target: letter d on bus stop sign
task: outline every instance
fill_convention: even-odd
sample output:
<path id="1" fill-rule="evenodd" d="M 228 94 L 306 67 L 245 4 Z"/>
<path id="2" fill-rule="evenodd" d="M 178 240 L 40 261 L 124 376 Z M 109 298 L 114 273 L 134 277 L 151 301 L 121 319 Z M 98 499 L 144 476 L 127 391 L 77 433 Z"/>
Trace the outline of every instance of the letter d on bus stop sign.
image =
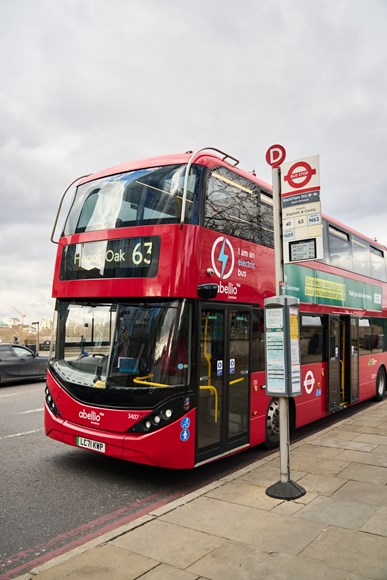
<path id="1" fill-rule="evenodd" d="M 284 161 L 286 157 L 286 152 L 285 148 L 281 145 L 275 144 L 268 149 L 266 153 L 266 162 L 273 167 L 279 167 Z"/>

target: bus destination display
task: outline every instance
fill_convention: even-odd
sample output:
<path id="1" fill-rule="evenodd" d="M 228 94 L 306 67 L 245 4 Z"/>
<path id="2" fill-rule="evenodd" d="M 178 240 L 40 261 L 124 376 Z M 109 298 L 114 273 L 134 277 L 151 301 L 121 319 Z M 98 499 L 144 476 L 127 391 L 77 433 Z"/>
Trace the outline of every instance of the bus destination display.
<path id="1" fill-rule="evenodd" d="M 76 280 L 87 279 L 144 277 L 148 278 L 157 276 L 159 259 L 160 243 L 160 238 L 156 236 L 142 237 L 106 240 L 66 245 L 63 251 L 60 276 L 60 280 Z"/>

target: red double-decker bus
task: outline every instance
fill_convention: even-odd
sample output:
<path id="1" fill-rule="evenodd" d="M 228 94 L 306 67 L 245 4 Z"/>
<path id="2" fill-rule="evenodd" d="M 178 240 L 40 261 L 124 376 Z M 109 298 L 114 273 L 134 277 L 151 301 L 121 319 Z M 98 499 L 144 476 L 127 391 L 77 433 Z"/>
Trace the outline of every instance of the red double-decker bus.
<path id="1" fill-rule="evenodd" d="M 59 240 L 52 294 L 56 298 L 55 325 L 48 372 L 45 406 L 45 429 L 47 436 L 67 444 L 130 461 L 171 468 L 190 468 L 263 442 L 270 448 L 279 444 L 278 401 L 265 393 L 263 299 L 275 294 L 272 199 L 270 186 L 251 174 L 238 168 L 238 160 L 210 147 L 199 151 L 132 162 L 79 179 Z M 302 394 L 290 400 L 290 423 L 295 428 L 369 398 L 383 399 L 386 389 L 386 247 L 332 220 L 324 217 L 324 260 L 290 264 L 285 271 L 286 294 L 300 298 L 300 344 L 302 368 Z"/>

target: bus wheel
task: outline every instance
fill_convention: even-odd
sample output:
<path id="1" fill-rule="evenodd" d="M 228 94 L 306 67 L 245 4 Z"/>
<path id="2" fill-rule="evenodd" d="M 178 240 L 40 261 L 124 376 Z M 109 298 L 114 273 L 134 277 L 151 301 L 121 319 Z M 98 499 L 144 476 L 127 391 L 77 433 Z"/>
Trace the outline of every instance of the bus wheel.
<path id="1" fill-rule="evenodd" d="M 380 367 L 378 371 L 377 377 L 376 380 L 376 399 L 377 401 L 381 401 L 384 397 L 386 392 L 386 374 L 384 368 L 385 367 Z"/>
<path id="2" fill-rule="evenodd" d="M 271 399 L 267 412 L 266 417 L 266 437 L 264 445 L 268 449 L 273 449 L 279 446 L 279 403 L 278 399 Z"/>

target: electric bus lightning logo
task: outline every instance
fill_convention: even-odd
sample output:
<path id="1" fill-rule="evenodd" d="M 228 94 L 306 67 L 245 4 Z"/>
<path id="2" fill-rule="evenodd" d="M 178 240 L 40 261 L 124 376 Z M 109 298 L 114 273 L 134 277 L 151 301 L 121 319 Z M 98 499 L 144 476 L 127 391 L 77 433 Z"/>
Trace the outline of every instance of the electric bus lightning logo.
<path id="1" fill-rule="evenodd" d="M 229 278 L 233 272 L 235 259 L 234 252 L 230 241 L 223 236 L 217 238 L 212 246 L 211 259 L 213 270 L 220 280 L 225 280 Z M 221 264 L 221 270 L 219 270 L 219 264 Z"/>
<path id="2" fill-rule="evenodd" d="M 218 262 L 219 260 L 222 264 L 221 278 L 223 279 L 224 273 L 229 256 L 226 255 L 224 251 L 226 240 L 224 237 L 222 247 L 218 257 Z"/>

